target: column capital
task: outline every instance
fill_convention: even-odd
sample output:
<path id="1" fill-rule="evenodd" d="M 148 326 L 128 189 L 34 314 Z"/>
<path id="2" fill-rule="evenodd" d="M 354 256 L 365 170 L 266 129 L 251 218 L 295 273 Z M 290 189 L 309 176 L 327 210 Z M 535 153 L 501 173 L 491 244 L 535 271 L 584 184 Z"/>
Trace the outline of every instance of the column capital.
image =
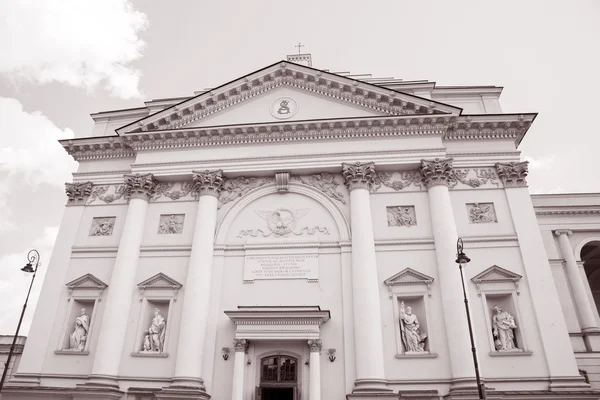
<path id="1" fill-rule="evenodd" d="M 204 171 L 192 171 L 193 173 L 194 191 L 200 194 L 200 196 L 207 195 L 211 195 L 215 197 L 218 197 L 221 190 L 222 190 L 225 180 L 222 170 L 210 171 L 206 170 Z"/>
<path id="2" fill-rule="evenodd" d="M 322 341 L 319 339 L 310 339 L 312 340 L 308 340 L 307 344 L 308 344 L 311 353 L 312 352 L 318 352 L 320 353 L 322 346 Z"/>
<path id="3" fill-rule="evenodd" d="M 235 351 L 238 352 L 245 352 L 249 344 L 249 341 L 245 339 L 235 339 L 234 342 Z"/>
<path id="4" fill-rule="evenodd" d="M 527 160 L 522 162 L 496 163 L 495 165 L 498 175 L 500 179 L 503 183 L 505 188 L 510 187 L 523 187 L 527 186 L 526 178 L 528 174 L 528 164 Z"/>
<path id="5" fill-rule="evenodd" d="M 140 198 L 147 201 L 156 193 L 158 182 L 151 173 L 143 174 L 135 173 L 137 174 L 128 174 L 124 175 L 125 187 L 125 192 L 124 197 L 129 200 L 129 199 Z"/>
<path id="6" fill-rule="evenodd" d="M 565 235 L 569 236 L 572 235 L 573 232 L 571 230 L 565 229 L 558 229 L 554 231 L 554 233 L 556 236 Z"/>
<path id="7" fill-rule="evenodd" d="M 448 186 L 450 181 L 453 177 L 453 166 L 452 168 L 453 159 L 441 159 L 437 158 L 433 160 L 421 160 L 421 167 L 419 171 L 421 175 L 421 180 L 426 186 L 428 188 L 438 185 Z"/>
<path id="8" fill-rule="evenodd" d="M 88 199 L 92 192 L 92 182 L 88 181 L 89 182 L 77 183 L 65 183 L 65 189 L 68 199 L 69 203 L 76 203 L 83 204 Z"/>
<path id="9" fill-rule="evenodd" d="M 376 177 L 374 162 L 365 163 L 357 162 L 355 163 L 342 163 L 342 174 L 344 178 L 345 184 L 348 188 L 351 191 L 358 188 L 370 189 L 374 182 Z"/>

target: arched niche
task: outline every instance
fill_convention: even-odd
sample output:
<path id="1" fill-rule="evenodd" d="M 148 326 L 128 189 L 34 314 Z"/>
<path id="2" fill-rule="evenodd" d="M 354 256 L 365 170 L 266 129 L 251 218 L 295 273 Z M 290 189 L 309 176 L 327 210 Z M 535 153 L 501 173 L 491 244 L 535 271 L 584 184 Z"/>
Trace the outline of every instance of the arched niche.
<path id="1" fill-rule="evenodd" d="M 588 238 L 580 244 L 577 249 L 576 255 L 582 263 L 596 307 L 600 312 L 600 238 Z"/>
<path id="2" fill-rule="evenodd" d="M 216 245 L 235 244 L 241 244 L 247 241 L 262 242 L 284 241 L 290 239 L 317 241 L 350 241 L 350 228 L 346 217 L 332 200 L 318 191 L 308 186 L 294 183 L 289 183 L 288 192 L 282 193 L 277 191 L 276 185 L 267 185 L 253 190 L 240 199 L 229 209 L 218 223 L 215 238 Z M 278 218 L 282 218 L 284 227 L 286 226 L 286 219 L 292 218 L 292 214 L 296 220 L 295 226 L 290 234 L 283 230 L 278 232 L 272 229 Z M 326 231 L 317 229 L 317 227 L 326 228 Z M 273 215 L 277 211 L 281 216 Z"/>

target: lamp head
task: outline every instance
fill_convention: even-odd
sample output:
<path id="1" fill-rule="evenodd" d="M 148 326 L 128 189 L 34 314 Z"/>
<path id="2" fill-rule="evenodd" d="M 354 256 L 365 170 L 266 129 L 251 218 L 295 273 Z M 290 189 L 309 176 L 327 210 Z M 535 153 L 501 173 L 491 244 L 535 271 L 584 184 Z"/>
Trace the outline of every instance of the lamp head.
<path id="1" fill-rule="evenodd" d="M 461 238 L 458 238 L 457 243 L 457 258 L 455 262 L 460 265 L 466 264 L 470 262 L 471 261 L 469 257 L 464 253 L 463 248 L 463 242 Z"/>
<path id="2" fill-rule="evenodd" d="M 33 273 L 34 271 L 34 270 L 31 263 L 28 263 L 20 270 L 26 273 Z"/>

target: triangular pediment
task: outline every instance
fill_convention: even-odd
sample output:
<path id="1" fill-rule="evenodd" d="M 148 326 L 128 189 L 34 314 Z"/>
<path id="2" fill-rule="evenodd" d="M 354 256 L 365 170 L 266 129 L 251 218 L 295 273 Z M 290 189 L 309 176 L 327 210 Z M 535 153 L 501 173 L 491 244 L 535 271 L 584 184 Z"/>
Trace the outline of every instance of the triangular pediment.
<path id="1" fill-rule="evenodd" d="M 180 103 L 117 129 L 117 134 L 158 131 L 210 125 L 233 125 L 241 123 L 343 118 L 348 117 L 391 116 L 398 115 L 430 115 L 434 114 L 459 115 L 462 110 L 457 107 L 385 88 L 357 80 L 285 61 L 281 61 L 204 93 L 185 100 Z M 293 100 L 283 105 L 276 100 Z M 285 111 L 291 105 L 295 105 L 295 110 Z"/>
<path id="2" fill-rule="evenodd" d="M 94 289 L 101 290 L 105 289 L 108 285 L 92 274 L 88 273 L 66 284 L 69 290 L 78 289 Z"/>
<path id="3" fill-rule="evenodd" d="M 496 265 L 494 265 L 473 277 L 471 280 L 476 283 L 480 283 L 505 282 L 516 282 L 520 280 L 522 276 L 513 272 L 503 268 Z"/>
<path id="4" fill-rule="evenodd" d="M 415 270 L 409 267 L 408 267 L 403 270 L 389 278 L 383 282 L 388 286 L 404 285 L 421 284 L 430 285 L 434 280 L 434 278 L 422 273 Z"/>
<path id="5" fill-rule="evenodd" d="M 172 278 L 163 273 L 159 273 L 137 284 L 142 289 L 147 289 L 151 288 L 156 289 L 178 289 L 182 287 L 182 284 L 181 284 Z"/>

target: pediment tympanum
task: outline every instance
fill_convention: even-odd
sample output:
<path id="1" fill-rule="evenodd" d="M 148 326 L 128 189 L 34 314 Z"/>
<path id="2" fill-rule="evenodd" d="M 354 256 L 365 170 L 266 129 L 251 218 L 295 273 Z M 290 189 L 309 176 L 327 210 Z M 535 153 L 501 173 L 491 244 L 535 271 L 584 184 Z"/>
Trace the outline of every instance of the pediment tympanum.
<path id="1" fill-rule="evenodd" d="M 101 295 L 104 290 L 108 285 L 98 278 L 91 274 L 88 273 L 80 277 L 65 284 L 69 291 L 69 295 L 68 300 L 70 301 L 73 291 L 78 290 L 92 291 L 96 292 L 99 300 L 101 299 Z"/>
<path id="2" fill-rule="evenodd" d="M 425 285 L 427 288 L 428 296 L 431 297 L 431 293 L 430 291 L 434 278 L 422 273 L 415 270 L 409 267 L 408 267 L 403 270 L 389 278 L 384 281 L 384 284 L 387 285 L 390 290 L 393 286 L 406 285 Z"/>
<path id="3" fill-rule="evenodd" d="M 511 282 L 515 285 L 517 294 L 520 294 L 519 289 L 518 283 L 522 276 L 499 266 L 493 265 L 470 279 L 475 283 L 479 295 L 481 295 L 481 284 L 487 284 Z"/>
<path id="4" fill-rule="evenodd" d="M 178 291 L 183 285 L 174 279 L 165 274 L 161 272 L 141 282 L 137 285 L 140 291 L 142 299 L 145 291 L 150 289 L 161 290 L 173 290 L 173 298 L 176 302 Z"/>
<path id="5" fill-rule="evenodd" d="M 460 108 L 392 90 L 331 73 L 288 62 L 282 61 L 274 64 L 182 102 L 118 129 L 117 134 L 157 131 L 209 125 L 218 125 L 226 120 L 228 124 L 235 124 L 237 119 L 246 123 L 254 107 L 261 107 L 257 120 L 261 122 L 325 118 L 408 115 L 428 115 L 435 114 L 460 115 Z M 219 117 L 226 112 L 228 117 Z M 330 116 L 325 116 L 327 112 L 332 112 Z M 311 100 L 305 102 L 307 95 Z"/>

